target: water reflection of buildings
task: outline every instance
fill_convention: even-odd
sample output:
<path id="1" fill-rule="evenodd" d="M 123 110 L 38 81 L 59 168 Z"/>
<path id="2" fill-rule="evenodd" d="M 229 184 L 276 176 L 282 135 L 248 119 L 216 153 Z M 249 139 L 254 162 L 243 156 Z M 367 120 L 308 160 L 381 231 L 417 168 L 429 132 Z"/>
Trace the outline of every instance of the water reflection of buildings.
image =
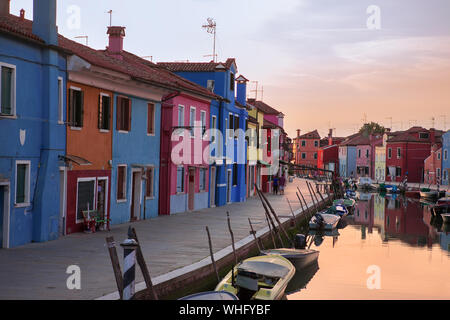
<path id="1" fill-rule="evenodd" d="M 389 239 L 397 239 L 414 246 L 424 246 L 431 247 L 433 243 L 437 243 L 439 241 L 438 237 L 441 237 L 441 247 L 448 251 L 448 236 L 439 235 L 435 229 L 429 223 L 429 209 L 422 206 L 417 200 L 406 199 L 402 197 L 393 197 L 389 195 L 386 198 L 378 194 L 374 194 L 369 201 L 363 201 L 359 200 L 356 205 L 354 219 L 354 224 L 361 226 L 361 235 L 363 239 L 366 237 L 366 228 L 368 233 L 372 233 L 374 226 L 378 231 L 383 241 L 389 241 Z"/>

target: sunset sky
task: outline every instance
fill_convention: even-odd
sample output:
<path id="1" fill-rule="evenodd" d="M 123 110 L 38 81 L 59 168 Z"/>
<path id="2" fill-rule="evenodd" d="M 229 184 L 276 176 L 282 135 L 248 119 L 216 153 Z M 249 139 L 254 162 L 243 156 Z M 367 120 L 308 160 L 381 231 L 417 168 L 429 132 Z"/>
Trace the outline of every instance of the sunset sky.
<path id="1" fill-rule="evenodd" d="M 335 134 L 342 137 L 351 134 L 361 126 L 364 118 L 389 127 L 392 121 L 394 130 L 406 129 L 414 124 L 430 128 L 433 122 L 436 128 L 444 129 L 444 123 L 450 124 L 450 18 L 450 1 L 446 0 L 280 0 L 135 0 L 131 1 L 107 0 L 59 0 L 58 19 L 59 32 L 67 37 L 84 43 L 85 39 L 75 39 L 76 35 L 89 35 L 89 46 L 99 49 L 104 49 L 107 43 L 106 28 L 109 24 L 108 10 L 113 9 L 112 24 L 126 26 L 125 49 L 141 56 L 152 56 L 153 61 L 207 61 L 212 58 L 204 56 L 212 53 L 212 36 L 200 27 L 212 16 L 217 22 L 217 49 L 220 61 L 230 57 L 236 58 L 239 72 L 264 87 L 264 101 L 286 114 L 285 127 L 291 137 L 295 136 L 297 127 L 304 133 L 316 129 L 324 136 L 330 127 L 336 129 Z M 25 9 L 27 18 L 32 20 L 32 0 L 11 0 L 11 13 L 18 15 L 21 8 Z M 366 10 L 371 5 L 379 6 L 381 30 L 369 30 L 367 20 L 373 15 Z M 73 4 L 80 8 L 80 24 L 74 28 L 73 12 L 67 12 Z M 250 91 L 249 98 L 256 94 Z M 250 83 L 251 90 L 256 83 Z"/>

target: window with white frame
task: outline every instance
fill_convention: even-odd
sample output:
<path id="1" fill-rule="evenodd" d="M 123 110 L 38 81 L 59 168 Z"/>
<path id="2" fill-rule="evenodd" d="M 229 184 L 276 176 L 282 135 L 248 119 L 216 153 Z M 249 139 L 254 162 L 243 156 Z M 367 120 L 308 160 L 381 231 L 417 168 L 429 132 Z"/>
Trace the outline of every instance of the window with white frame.
<path id="1" fill-rule="evenodd" d="M 201 119 L 202 133 L 202 137 L 205 134 L 206 130 L 206 111 L 201 111 L 201 117 L 200 121 Z"/>
<path id="2" fill-rule="evenodd" d="M 16 161 L 16 174 L 15 181 L 16 185 L 15 192 L 15 204 L 20 206 L 22 205 L 26 205 L 30 203 L 30 171 L 31 161 Z"/>
<path id="3" fill-rule="evenodd" d="M 64 97 L 63 99 L 64 91 L 64 86 L 63 79 L 62 77 L 58 77 L 58 122 L 59 124 L 63 124 L 64 122 Z"/>
<path id="4" fill-rule="evenodd" d="M 447 160 L 448 158 L 448 151 L 446 148 L 444 151 L 444 160 Z"/>
<path id="5" fill-rule="evenodd" d="M 68 119 L 69 125 L 73 127 L 79 128 L 83 127 L 84 107 L 84 93 L 80 88 L 72 87 L 69 90 L 69 98 Z"/>
<path id="6" fill-rule="evenodd" d="M 117 170 L 117 200 L 120 201 L 126 200 L 126 192 L 127 172 L 127 166 L 125 165 L 118 165 Z"/>
<path id="7" fill-rule="evenodd" d="M 194 133 L 195 125 L 196 115 L 196 111 L 195 107 L 191 107 L 190 110 L 189 127 L 190 125 L 190 136 L 193 137 L 195 136 L 195 131 Z"/>
<path id="8" fill-rule="evenodd" d="M 83 220 L 83 211 L 92 211 L 96 210 L 95 197 L 96 178 L 79 178 L 77 185 L 77 206 L 76 219 L 78 222 Z"/>
<path id="9" fill-rule="evenodd" d="M 199 187 L 200 191 L 205 191 L 206 189 L 206 168 L 200 168 L 199 173 Z"/>
<path id="10" fill-rule="evenodd" d="M 99 96 L 99 100 L 98 121 L 98 128 L 101 130 L 106 130 L 104 131 L 110 130 L 111 116 L 111 98 L 108 94 L 104 94 L 102 92 Z"/>
<path id="11" fill-rule="evenodd" d="M 216 133 L 217 125 L 217 118 L 216 116 L 212 116 L 212 120 L 211 129 L 212 127 L 211 141 L 213 144 L 216 140 L 216 136 L 217 132 Z"/>
<path id="12" fill-rule="evenodd" d="M 178 122 L 177 126 L 180 127 L 184 127 L 185 125 L 185 107 L 181 105 L 179 105 L 178 108 Z M 178 131 L 179 135 L 183 135 L 184 133 L 184 129 L 181 129 Z"/>
<path id="13" fill-rule="evenodd" d="M 1 74 L 0 79 L 0 115 L 5 116 L 16 116 L 16 68 L 15 66 L 3 63 L 0 62 L 0 69 Z"/>
<path id="14" fill-rule="evenodd" d="M 437 154 L 437 159 L 440 160 L 441 160 L 441 154 L 439 151 Z"/>
<path id="15" fill-rule="evenodd" d="M 184 191 L 184 181 L 185 171 L 184 166 L 178 166 L 177 169 L 177 179 L 176 192 L 179 193 L 183 193 Z"/>
<path id="16" fill-rule="evenodd" d="M 392 149 L 390 148 L 388 148 L 388 159 L 391 159 L 392 155 Z"/>

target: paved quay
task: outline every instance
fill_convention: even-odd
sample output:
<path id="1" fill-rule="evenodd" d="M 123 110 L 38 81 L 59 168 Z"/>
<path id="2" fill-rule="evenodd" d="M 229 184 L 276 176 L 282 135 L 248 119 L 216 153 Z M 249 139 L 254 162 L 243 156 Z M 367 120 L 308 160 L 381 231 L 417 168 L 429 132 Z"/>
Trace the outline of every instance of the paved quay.
<path id="1" fill-rule="evenodd" d="M 160 216 L 154 219 L 121 225 L 112 227 L 110 232 L 105 231 L 92 234 L 72 234 L 51 242 L 30 244 L 16 248 L 0 250 L 0 299 L 96 299 L 117 291 L 114 275 L 105 241 L 106 237 L 111 236 L 115 238 L 119 259 L 122 260 L 123 253 L 119 243 L 125 239 L 129 225 L 133 226 L 136 230 L 152 279 L 161 279 L 170 273 L 175 273 L 210 256 L 205 226 L 209 227 L 215 254 L 231 245 L 231 241 L 227 225 L 226 212 L 230 213 L 232 227 L 236 243 L 249 236 L 248 217 L 253 221 L 255 230 L 261 231 L 266 228 L 264 210 L 258 196 L 247 199 L 245 203 L 235 203 L 222 207 L 205 209 L 200 211 L 182 213 L 169 216 Z M 311 201 L 305 181 L 300 179 L 294 179 L 293 183 L 288 183 L 284 196 L 267 195 L 278 216 L 292 215 L 286 199 L 290 201 L 294 211 L 301 208 L 295 193 L 297 185 L 301 190 L 309 204 Z M 66 283 L 70 275 L 65 272 L 70 265 L 78 265 L 81 270 L 81 290 L 68 290 Z M 139 268 L 136 272 L 136 284 L 144 281 Z"/>

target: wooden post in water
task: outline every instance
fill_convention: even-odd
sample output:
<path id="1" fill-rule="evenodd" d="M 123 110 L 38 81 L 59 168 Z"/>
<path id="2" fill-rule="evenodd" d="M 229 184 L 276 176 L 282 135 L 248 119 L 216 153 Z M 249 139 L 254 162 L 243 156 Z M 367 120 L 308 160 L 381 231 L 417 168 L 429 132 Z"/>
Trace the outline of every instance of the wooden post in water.
<path id="1" fill-rule="evenodd" d="M 271 218 L 269 210 L 268 208 L 265 202 L 264 202 L 262 193 L 259 189 L 259 188 L 255 186 L 256 189 L 262 203 L 265 210 L 266 215 L 269 219 L 271 224 L 274 231 L 277 235 L 280 241 L 281 246 L 283 246 L 284 245 L 281 237 L 276 226 L 273 221 L 272 216 Z"/>
<path id="2" fill-rule="evenodd" d="M 256 232 L 253 228 L 253 226 L 249 217 L 248 219 L 251 231 L 250 230 L 250 234 L 252 234 L 254 238 L 254 239 L 259 251 L 264 250 L 264 247 L 262 243 L 261 239 L 260 239 L 256 237 Z"/>
<path id="3" fill-rule="evenodd" d="M 305 203 L 306 208 L 308 212 L 309 213 L 311 209 L 309 207 L 300 189 L 297 187 L 297 189 L 299 193 L 302 198 L 304 203 Z"/>
<path id="4" fill-rule="evenodd" d="M 153 299 L 154 300 L 158 300 L 158 297 L 156 292 L 153 286 L 149 271 L 146 264 L 137 236 L 135 228 L 131 228 L 130 231 L 131 238 L 135 240 L 138 244 L 137 250 L 136 251 L 136 255 L 137 261 L 142 272 L 147 288 L 147 289 L 150 293 Z"/>
<path id="5" fill-rule="evenodd" d="M 267 213 L 265 215 L 267 224 L 268 224 L 269 229 L 273 244 L 273 245 L 275 249 L 277 248 L 274 236 L 273 235 L 272 229 L 268 218 Z"/>
<path id="6" fill-rule="evenodd" d="M 310 194 L 311 199 L 316 210 L 316 212 L 320 212 L 319 211 L 318 204 L 317 206 L 313 196 L 312 192 L 308 183 L 307 184 L 308 190 Z"/>
<path id="7" fill-rule="evenodd" d="M 216 274 L 217 280 L 219 282 L 220 282 L 220 278 L 219 275 L 215 261 L 213 251 L 211 239 L 209 229 L 207 225 L 206 228 L 208 238 L 210 253 L 211 258 L 214 269 Z"/>
<path id="8" fill-rule="evenodd" d="M 296 195 L 300 203 L 302 211 L 302 213 L 306 213 L 306 212 L 303 206 L 303 203 L 297 191 L 296 194 Z"/>
<path id="9" fill-rule="evenodd" d="M 234 239 L 234 235 L 231 227 L 231 223 L 229 213 L 227 210 L 227 218 L 228 228 L 231 236 L 232 244 L 233 253 L 235 260 L 235 265 L 237 265 L 238 261 L 235 248 Z"/>
<path id="10" fill-rule="evenodd" d="M 106 241 L 108 248 L 115 278 L 119 294 L 121 300 L 123 300 L 123 279 L 119 261 L 116 248 L 115 245 L 114 237 L 108 237 L 107 236 Z"/>
<path id="11" fill-rule="evenodd" d="M 320 206 L 320 201 L 318 199 L 315 191 L 312 185 L 312 183 L 307 182 L 312 194 L 313 194 L 315 200 L 317 204 L 318 210 Z"/>
<path id="12" fill-rule="evenodd" d="M 286 196 L 286 199 L 290 208 L 290 210 L 292 214 L 293 218 L 294 226 L 296 226 L 296 218 L 291 205 L 289 200 Z"/>
<path id="13" fill-rule="evenodd" d="M 319 195 L 323 203 L 325 204 L 325 200 L 322 195 L 320 191 L 318 189 L 317 192 Z M 317 184 L 316 185 L 317 187 Z"/>
<path id="14" fill-rule="evenodd" d="M 272 214 L 279 225 L 279 230 L 280 228 L 286 238 L 287 242 L 288 241 L 292 242 L 291 243 L 293 247 L 293 242 L 292 240 L 290 241 L 290 237 L 284 229 L 278 217 L 273 208 L 268 200 L 265 196 L 265 195 L 261 193 L 262 196 L 266 202 L 270 209 Z"/>

